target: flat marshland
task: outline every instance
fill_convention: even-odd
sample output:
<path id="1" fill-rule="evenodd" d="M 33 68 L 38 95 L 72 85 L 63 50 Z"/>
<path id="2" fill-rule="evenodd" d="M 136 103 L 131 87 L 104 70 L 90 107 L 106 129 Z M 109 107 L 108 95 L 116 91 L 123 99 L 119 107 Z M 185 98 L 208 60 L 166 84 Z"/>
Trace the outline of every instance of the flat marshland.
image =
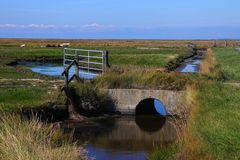
<path id="1" fill-rule="evenodd" d="M 63 48 L 57 46 L 62 43 L 67 42 L 71 44 L 70 48 L 78 48 L 104 50 L 108 50 L 111 68 L 105 74 L 90 82 L 92 86 L 102 89 L 113 88 L 134 88 L 155 89 L 186 90 L 188 94 L 186 98 L 189 102 L 190 109 L 186 125 L 185 131 L 179 134 L 179 140 L 162 151 L 157 149 L 149 158 L 154 159 L 240 159 L 239 146 L 240 148 L 239 139 L 240 125 L 238 121 L 240 114 L 238 114 L 240 98 L 239 84 L 240 78 L 240 66 L 239 68 L 240 53 L 233 47 L 239 45 L 239 41 L 228 41 L 228 47 L 224 47 L 224 41 L 217 41 L 217 47 L 214 47 L 215 41 L 176 41 L 110 40 L 43 40 L 17 39 L 0 39 L 0 105 L 4 115 L 1 119 L 0 148 L 0 158 L 5 159 L 29 159 L 36 156 L 36 159 L 74 159 L 84 157 L 77 151 L 82 151 L 82 148 L 76 147 L 72 141 L 64 139 L 59 130 L 53 131 L 50 124 L 46 124 L 35 119 L 29 121 L 14 115 L 14 112 L 18 113 L 20 110 L 38 108 L 46 106 L 56 107 L 55 102 L 64 103 L 64 98 L 59 92 L 64 83 L 62 79 L 57 78 L 34 73 L 26 67 L 10 65 L 22 60 L 29 61 L 62 62 Z M 191 56 L 192 50 L 186 47 L 190 42 L 200 48 L 209 48 L 206 56 L 201 65 L 201 73 L 197 74 L 183 74 L 174 72 L 168 69 L 177 66 L 187 57 Z M 7 157 L 10 151 L 14 152 L 12 157 Z M 26 44 L 26 47 L 20 48 L 20 44 Z M 91 89 L 91 95 L 95 94 Z M 18 139 L 13 137 L 21 137 Z"/>

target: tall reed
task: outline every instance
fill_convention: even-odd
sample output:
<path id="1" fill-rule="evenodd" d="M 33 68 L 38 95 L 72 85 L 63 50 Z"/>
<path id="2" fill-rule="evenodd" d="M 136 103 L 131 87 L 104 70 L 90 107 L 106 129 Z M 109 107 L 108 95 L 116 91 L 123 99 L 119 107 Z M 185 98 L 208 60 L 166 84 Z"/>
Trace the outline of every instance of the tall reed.
<path id="1" fill-rule="evenodd" d="M 8 114 L 4 113 L 1 114 L 0 127 L 0 159 L 3 160 L 77 160 L 81 159 L 80 154 L 82 149 L 78 147 L 73 143 L 69 140 L 63 140 L 62 135 L 60 131 L 56 129 L 54 129 L 48 125 L 43 123 L 36 119 L 28 120 L 24 120 L 18 115 Z"/>
<path id="2" fill-rule="evenodd" d="M 214 68 L 216 64 L 216 60 L 214 56 L 213 52 L 211 48 L 210 47 L 207 51 L 207 53 L 204 59 L 200 65 L 200 72 L 204 74 L 208 74 L 212 72 L 213 72 Z"/>

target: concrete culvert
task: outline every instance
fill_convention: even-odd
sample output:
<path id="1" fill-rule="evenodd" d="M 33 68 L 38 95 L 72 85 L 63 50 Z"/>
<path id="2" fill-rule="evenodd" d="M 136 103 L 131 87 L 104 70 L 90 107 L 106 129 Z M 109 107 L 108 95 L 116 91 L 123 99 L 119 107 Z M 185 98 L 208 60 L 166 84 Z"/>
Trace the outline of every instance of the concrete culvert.
<path id="1" fill-rule="evenodd" d="M 140 102 L 137 106 L 135 111 L 137 116 L 142 115 L 154 115 L 167 116 L 167 112 L 164 105 L 160 100 L 152 98 L 147 98 L 149 99 L 145 99 Z"/>

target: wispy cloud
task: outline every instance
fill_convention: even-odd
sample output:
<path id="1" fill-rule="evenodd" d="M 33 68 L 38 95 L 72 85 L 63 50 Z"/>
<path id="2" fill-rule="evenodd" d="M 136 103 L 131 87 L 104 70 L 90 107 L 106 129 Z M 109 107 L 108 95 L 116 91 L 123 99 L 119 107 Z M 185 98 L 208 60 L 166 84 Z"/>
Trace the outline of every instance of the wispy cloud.
<path id="1" fill-rule="evenodd" d="M 44 24 L 0 24 L 0 30 L 1 28 L 4 29 L 70 29 L 79 30 L 84 32 L 88 32 L 88 31 L 92 32 L 97 31 L 110 31 L 115 29 L 115 26 L 113 25 L 104 25 L 96 23 L 90 23 L 92 24 L 78 25 L 62 25 Z"/>
<path id="2" fill-rule="evenodd" d="M 80 27 L 81 30 L 84 31 L 101 31 L 110 30 L 114 30 L 115 28 L 115 26 L 113 25 L 104 25 L 96 23 L 90 23 L 92 24 L 87 24 Z"/>
<path id="3" fill-rule="evenodd" d="M 17 28 L 22 29 L 26 29 L 31 28 L 42 29 L 57 28 L 57 27 L 56 25 L 42 24 L 29 24 L 25 25 L 21 24 L 0 24 L 0 28 L 14 28 L 19 29 Z"/>

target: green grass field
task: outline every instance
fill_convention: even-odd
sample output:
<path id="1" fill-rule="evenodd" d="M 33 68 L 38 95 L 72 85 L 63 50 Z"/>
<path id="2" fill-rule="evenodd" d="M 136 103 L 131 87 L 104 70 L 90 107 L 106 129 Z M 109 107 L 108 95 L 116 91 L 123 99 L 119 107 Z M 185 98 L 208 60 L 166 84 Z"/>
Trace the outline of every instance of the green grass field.
<path id="1" fill-rule="evenodd" d="M 166 47 L 153 50 L 154 49 L 139 49 L 136 47 L 113 47 L 93 46 L 89 47 L 83 46 L 76 46 L 72 48 L 92 49 L 97 50 L 109 50 L 109 59 L 112 66 L 126 66 L 126 65 L 146 67 L 165 67 L 169 61 L 174 59 L 179 55 L 185 54 L 190 52 L 189 50 L 183 47 L 179 48 L 173 47 L 166 48 Z M 63 55 L 63 48 L 59 47 L 52 47 L 42 48 L 33 46 L 31 47 L 20 48 L 19 46 L 13 45 L 14 46 L 8 45 L 1 45 L 0 41 L 0 58 L 5 59 L 24 59 L 35 60 L 62 59 Z"/>
<path id="2" fill-rule="evenodd" d="M 41 106 L 45 101 L 46 103 L 47 93 L 47 88 L 41 87 L 30 87 L 24 86 L 26 87 L 8 88 L 0 88 L 0 104 L 1 110 L 6 111 L 14 111 L 19 110 L 25 108 L 35 108 Z"/>
<path id="3" fill-rule="evenodd" d="M 240 129 L 239 119 L 240 117 L 239 111 L 240 107 L 239 105 L 240 99 L 240 92 L 238 87 L 216 83 L 212 83 L 208 84 L 200 85 L 199 90 L 198 98 L 199 104 L 199 110 L 195 116 L 195 119 L 193 124 L 193 132 L 195 136 L 201 139 L 203 145 L 200 148 L 200 152 L 205 154 L 206 157 L 210 157 L 213 159 L 240 159 L 240 133 L 239 135 Z"/>
<path id="4" fill-rule="evenodd" d="M 163 150 L 154 152 L 150 157 L 152 159 L 166 159 L 170 157 L 173 159 L 182 154 L 190 159 L 225 159 L 231 159 L 235 160 L 240 158 L 240 147 L 239 138 L 240 126 L 238 120 L 240 117 L 239 110 L 240 94 L 239 87 L 225 84 L 234 82 L 237 83 L 240 81 L 240 53 L 236 51 L 234 47 L 222 48 L 213 48 L 213 55 L 216 60 L 214 71 L 205 75 L 199 75 L 172 73 L 163 72 L 161 69 L 167 66 L 169 62 L 182 55 L 189 54 L 189 50 L 183 47 L 163 47 L 155 46 L 160 49 L 142 49 L 135 45 L 125 46 L 97 45 L 93 46 L 84 44 L 86 45 L 77 45 L 72 48 L 77 48 L 109 50 L 110 54 L 110 62 L 113 68 L 104 75 L 91 82 L 99 88 L 141 88 L 162 89 L 181 90 L 185 89 L 191 85 L 194 86 L 196 94 L 195 105 L 188 121 L 189 135 L 184 138 L 188 147 L 192 151 L 187 152 L 184 147 L 180 147 L 174 144 Z M 7 66 L 6 64 L 16 59 L 43 60 L 54 60 L 61 59 L 63 54 L 63 48 L 41 48 L 35 45 L 28 46 L 25 48 L 21 48 L 16 44 L 1 44 L 0 40 L 0 57 L 2 60 L 0 63 L 0 106 L 5 111 L 17 111 L 23 108 L 35 108 L 40 106 L 47 100 L 46 96 L 49 89 L 49 80 L 56 80 L 56 79 L 34 73 L 23 67 L 17 67 Z M 15 81 L 22 78 L 37 78 L 45 80 L 45 84 L 41 84 L 22 81 Z M 3 81 L 5 79 L 10 79 L 9 82 Z M 195 141 L 190 141 L 192 137 Z M 161 155 L 166 153 L 166 157 Z"/>
<path id="5" fill-rule="evenodd" d="M 214 51 L 215 56 L 218 64 L 219 64 L 218 69 L 222 70 L 221 71 L 222 76 L 227 80 L 234 81 L 240 81 L 240 61 L 240 52 L 236 51 L 235 48 L 230 47 L 228 48 L 215 48 Z"/>

